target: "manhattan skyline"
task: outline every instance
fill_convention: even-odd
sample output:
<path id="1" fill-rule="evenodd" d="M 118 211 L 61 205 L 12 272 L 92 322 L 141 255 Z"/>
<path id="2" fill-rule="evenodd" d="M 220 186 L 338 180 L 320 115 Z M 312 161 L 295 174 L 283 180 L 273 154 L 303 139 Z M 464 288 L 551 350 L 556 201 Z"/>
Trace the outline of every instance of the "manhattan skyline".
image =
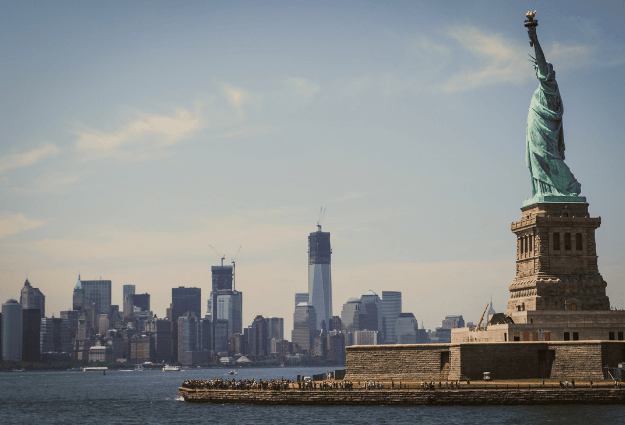
<path id="1" fill-rule="evenodd" d="M 367 292 L 402 291 L 404 309 L 433 330 L 448 313 L 476 322 L 491 294 L 497 311 L 504 310 L 513 276 L 516 243 L 509 224 L 519 219 L 522 202 L 531 196 L 530 176 L 524 162 L 527 108 L 538 83 L 527 54 L 532 52 L 523 23 L 525 11 L 537 9 L 538 31 L 548 61 L 554 64 L 564 103 L 566 158 L 589 202 L 591 216 L 603 217 L 596 234 L 599 263 L 613 307 L 625 309 L 625 226 L 619 216 L 625 208 L 625 123 L 625 89 L 621 83 L 625 72 L 624 8 L 617 2 L 558 1 L 537 5 L 523 1 L 516 4 L 450 2 L 444 5 L 415 2 L 318 2 L 295 3 L 109 2 L 105 5 L 62 2 L 52 4 L 14 3 L 0 18 L 5 34 L 0 43 L 6 59 L 0 64 L 4 85 L 0 123 L 0 302 L 17 298 L 26 278 L 45 294 L 48 317 L 71 308 L 72 291 L 80 272 L 84 280 L 111 279 L 113 303 L 122 306 L 122 285 L 135 284 L 137 293 L 151 293 L 151 309 L 161 318 L 171 301 L 171 288 L 181 286 L 202 288 L 202 314 L 211 289 L 211 267 L 221 263 L 209 244 L 226 253 L 226 265 L 242 245 L 236 264 L 236 288 L 244 293 L 243 325 L 250 325 L 256 315 L 285 318 L 285 330 L 292 329 L 293 294 L 307 291 L 307 236 L 314 231 L 319 207 L 327 208 L 322 228 L 332 234 L 333 316 L 348 299 Z"/>

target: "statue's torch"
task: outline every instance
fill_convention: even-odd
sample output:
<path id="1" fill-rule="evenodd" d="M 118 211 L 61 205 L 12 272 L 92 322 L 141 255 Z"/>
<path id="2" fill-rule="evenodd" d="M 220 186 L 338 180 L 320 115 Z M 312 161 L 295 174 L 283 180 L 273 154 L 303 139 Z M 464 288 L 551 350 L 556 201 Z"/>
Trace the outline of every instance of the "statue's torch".
<path id="1" fill-rule="evenodd" d="M 534 28 L 538 25 L 538 21 L 534 20 L 535 14 L 536 16 L 536 11 L 530 12 L 532 11 L 528 11 L 525 16 L 526 16 L 526 18 L 524 26 L 527 28 L 529 33 L 530 29 L 530 28 Z M 534 43 L 531 39 L 531 36 L 530 38 L 530 46 L 533 47 Z"/>

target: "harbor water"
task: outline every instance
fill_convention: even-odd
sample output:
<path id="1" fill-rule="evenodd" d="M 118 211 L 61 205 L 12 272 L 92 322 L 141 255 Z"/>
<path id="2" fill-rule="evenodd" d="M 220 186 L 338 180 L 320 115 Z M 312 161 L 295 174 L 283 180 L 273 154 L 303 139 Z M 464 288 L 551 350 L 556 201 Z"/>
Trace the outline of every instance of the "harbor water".
<path id="1" fill-rule="evenodd" d="M 220 405 L 186 403 L 176 394 L 184 379 L 210 379 L 214 378 L 237 379 L 296 379 L 298 374 L 310 376 L 325 372 L 327 368 L 237 368 L 237 375 L 231 376 L 226 369 L 189 369 L 178 372 L 163 372 L 159 370 L 129 371 L 85 372 L 22 372 L 0 373 L 0 423 L 5 424 L 73 424 L 92 423 L 155 424 L 167 423 L 280 424 L 290 425 L 297 424 L 357 423 L 376 424 L 462 424 L 481 423 L 512 424 L 592 424 L 621 423 L 625 413 L 625 406 L 462 406 L 454 407 L 326 406 L 274 406 Z"/>

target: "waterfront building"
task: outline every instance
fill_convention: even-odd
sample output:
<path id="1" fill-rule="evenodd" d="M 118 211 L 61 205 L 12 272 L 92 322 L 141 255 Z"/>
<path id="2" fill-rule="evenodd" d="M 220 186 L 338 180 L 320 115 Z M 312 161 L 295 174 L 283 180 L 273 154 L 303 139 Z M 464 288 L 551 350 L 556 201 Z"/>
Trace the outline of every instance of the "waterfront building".
<path id="1" fill-rule="evenodd" d="M 23 337 L 22 328 L 23 324 L 22 311 L 22 305 L 13 299 L 9 299 L 6 303 L 2 304 L 2 317 L 3 321 L 2 332 L 2 359 L 5 361 L 22 361 L 23 349 L 22 339 Z"/>
<path id="2" fill-rule="evenodd" d="M 307 293 L 295 293 L 295 302 L 294 307 L 296 307 L 299 303 L 304 302 L 308 302 L 309 300 L 309 294 Z"/>
<path id="3" fill-rule="evenodd" d="M 97 327 L 93 330 L 95 330 L 96 334 L 102 335 L 106 333 L 110 328 L 110 323 L 108 314 L 98 314 L 97 317 Z"/>
<path id="4" fill-rule="evenodd" d="M 397 343 L 402 344 L 417 344 L 418 322 L 415 317 L 413 313 L 400 313 L 400 314 L 396 321 L 396 333 Z"/>
<path id="5" fill-rule="evenodd" d="M 2 332 L 3 326 L 3 319 L 2 310 L 0 310 L 0 361 L 4 360 L 3 359 L 3 344 L 3 330 Z"/>
<path id="6" fill-rule="evenodd" d="M 130 337 L 129 342 L 129 362 L 133 364 L 140 364 L 154 360 L 153 351 L 154 353 L 154 341 L 149 335 L 143 334 L 135 334 Z"/>
<path id="7" fill-rule="evenodd" d="M 40 309 L 40 317 L 45 317 L 45 297 L 42 293 L 38 288 L 33 288 L 27 278 L 26 280 L 20 294 L 20 303 L 23 309 Z"/>
<path id="8" fill-rule="evenodd" d="M 84 303 L 84 290 L 82 286 L 81 279 L 79 273 L 78 280 L 73 291 L 73 298 L 72 309 L 77 311 L 81 311 Z"/>
<path id="9" fill-rule="evenodd" d="M 294 328 L 292 332 L 292 342 L 297 345 L 300 352 L 310 352 L 313 348 L 313 340 L 318 334 L 316 312 L 314 306 L 302 301 L 295 309 L 294 316 Z"/>
<path id="10" fill-rule="evenodd" d="M 341 364 L 345 364 L 346 356 L 346 333 L 341 331 L 333 330 L 328 333 L 327 340 L 327 356 L 328 360 Z"/>
<path id="11" fill-rule="evenodd" d="M 377 325 L 378 315 L 377 304 L 371 303 L 364 304 L 359 298 L 352 297 L 344 304 L 341 314 L 341 323 L 342 329 L 348 332 L 352 332 L 366 329 L 369 330 L 377 330 L 378 326 Z"/>
<path id="12" fill-rule="evenodd" d="M 111 348 L 112 352 L 112 358 L 117 361 L 124 358 L 124 338 L 121 331 L 117 329 L 109 329 L 106 334 L 106 344 Z"/>
<path id="13" fill-rule="evenodd" d="M 124 315 L 127 317 L 137 315 L 141 312 L 150 312 L 150 294 L 146 293 L 142 294 L 124 294 Z"/>
<path id="14" fill-rule="evenodd" d="M 465 327 L 465 322 L 462 315 L 449 315 L 445 317 L 445 318 L 442 322 L 442 328 L 445 329 L 449 329 L 460 328 Z"/>
<path id="15" fill-rule="evenodd" d="M 383 339 L 386 344 L 393 344 L 397 342 L 395 331 L 396 327 L 396 321 L 402 311 L 402 294 L 398 291 L 382 291 L 382 321 Z"/>
<path id="16" fill-rule="evenodd" d="M 39 362 L 41 358 L 40 351 L 41 323 L 41 314 L 39 309 L 23 309 L 22 310 L 22 360 L 28 362 Z"/>
<path id="17" fill-rule="evenodd" d="M 111 347 L 107 346 L 101 346 L 97 345 L 99 346 L 94 346 L 90 347 L 89 352 L 88 360 L 91 364 L 91 362 L 109 362 L 113 361 L 113 355 Z"/>
<path id="18" fill-rule="evenodd" d="M 281 341 L 276 341 L 275 346 L 275 353 L 280 357 L 288 355 L 293 353 L 293 343 L 287 340 L 279 340 Z"/>
<path id="19" fill-rule="evenodd" d="M 308 293 L 309 295 L 308 304 L 314 307 L 316 315 L 316 329 L 327 331 L 330 320 L 333 315 L 332 310 L 332 292 L 331 269 L 331 253 L 330 232 L 322 232 L 321 225 L 317 224 L 318 231 L 310 233 L 308 240 L 308 251 L 309 255 L 308 268 Z"/>
<path id="20" fill-rule="evenodd" d="M 73 343 L 73 351 L 74 359 L 82 361 L 88 361 L 89 355 L 89 350 L 95 343 L 95 336 L 93 328 L 91 324 L 92 316 L 90 313 L 94 310 L 92 302 L 89 304 L 84 304 L 83 307 L 89 307 L 89 309 L 82 311 L 78 319 L 78 324 L 77 333 Z"/>
<path id="21" fill-rule="evenodd" d="M 146 330 L 152 337 L 154 344 L 154 362 L 161 363 L 171 363 L 172 359 L 172 324 L 170 320 L 164 319 L 159 319 L 155 317 L 150 317 L 145 324 Z"/>
<path id="22" fill-rule="evenodd" d="M 255 316 L 255 318 L 251 326 L 249 337 L 249 341 L 250 355 L 260 357 L 268 356 L 267 337 L 268 333 L 267 324 L 264 317 L 261 315 Z"/>
<path id="23" fill-rule="evenodd" d="M 330 325 L 328 330 L 331 331 L 335 330 L 340 331 L 342 330 L 342 322 L 340 317 L 338 316 L 333 316 L 330 321 Z"/>
<path id="24" fill-rule="evenodd" d="M 230 338 L 230 351 L 231 351 L 236 355 L 241 355 L 245 353 L 246 352 L 245 347 L 245 340 L 243 334 L 239 333 L 234 333 Z"/>
<path id="25" fill-rule="evenodd" d="M 185 365 L 195 365 L 208 362 L 211 337 L 211 324 L 195 316 L 194 312 L 188 312 L 178 318 L 178 361 Z"/>
<path id="26" fill-rule="evenodd" d="M 81 280 L 80 275 L 74 290 L 74 306 L 77 307 L 77 302 L 82 305 L 89 303 L 93 303 L 95 306 L 95 314 L 109 314 L 111 305 L 111 280 Z M 73 308 L 77 310 L 81 308 Z"/>
<path id="27" fill-rule="evenodd" d="M 180 286 L 177 288 L 172 288 L 171 318 L 172 324 L 173 354 L 173 359 L 178 359 L 178 318 L 188 312 L 193 312 L 196 318 L 201 316 L 201 288 L 189 288 Z"/>
<path id="28" fill-rule="evenodd" d="M 127 284 L 128 285 L 123 285 L 123 295 L 122 299 L 123 303 L 123 315 L 126 316 L 130 316 L 133 310 L 130 306 L 127 306 L 127 295 L 134 295 L 135 293 L 135 285 Z"/>
<path id="29" fill-rule="evenodd" d="M 267 339 L 275 338 L 276 340 L 280 340 L 284 339 L 284 318 L 272 317 L 270 318 L 266 318 L 267 332 Z"/>
<path id="30" fill-rule="evenodd" d="M 327 355 L 327 339 L 326 335 L 325 335 L 320 332 L 313 340 L 313 356 L 326 359 Z"/>
<path id="31" fill-rule="evenodd" d="M 76 310 L 70 310 L 66 311 L 60 311 L 60 317 L 67 320 L 67 324 L 70 338 L 72 341 L 76 336 L 78 328 L 78 320 L 80 312 Z"/>
<path id="32" fill-rule="evenodd" d="M 367 305 L 367 310 L 368 314 L 373 315 L 374 309 L 377 313 L 375 319 L 371 318 L 367 324 L 366 328 L 370 330 L 374 330 L 378 331 L 378 339 L 381 339 L 381 329 L 383 321 L 382 302 L 381 298 L 377 294 L 370 289 L 361 296 L 361 301 L 363 305 Z M 370 306 L 374 304 L 375 309 Z M 373 321 L 373 320 L 375 320 L 375 327 Z"/>
<path id="33" fill-rule="evenodd" d="M 343 305 L 341 313 L 341 323 L 344 330 L 348 332 L 352 332 L 359 329 L 359 313 L 362 303 L 357 297 L 352 297 Z"/>
<path id="34" fill-rule="evenodd" d="M 354 332 L 353 340 L 355 345 L 377 345 L 377 340 L 378 332 L 370 330 L 360 330 Z"/>
<path id="35" fill-rule="evenodd" d="M 210 298 L 211 318 L 215 327 L 219 323 L 220 329 L 213 329 L 213 346 L 218 350 L 228 350 L 230 337 L 234 334 L 243 332 L 242 319 L 242 292 L 234 290 L 234 266 L 224 266 L 222 260 L 222 266 L 211 266 L 212 282 Z M 228 324 L 224 335 L 222 328 L 224 322 Z"/>
<path id="36" fill-rule="evenodd" d="M 226 320 L 228 325 L 227 332 L 228 338 L 235 333 L 242 333 L 242 293 L 238 291 L 217 291 L 214 297 L 217 303 L 216 314 L 216 320 Z"/>
<path id="37" fill-rule="evenodd" d="M 228 351 L 229 347 L 229 339 L 228 326 L 229 324 L 227 320 L 218 319 L 212 322 L 212 344 L 213 349 L 217 352 L 221 352 Z"/>

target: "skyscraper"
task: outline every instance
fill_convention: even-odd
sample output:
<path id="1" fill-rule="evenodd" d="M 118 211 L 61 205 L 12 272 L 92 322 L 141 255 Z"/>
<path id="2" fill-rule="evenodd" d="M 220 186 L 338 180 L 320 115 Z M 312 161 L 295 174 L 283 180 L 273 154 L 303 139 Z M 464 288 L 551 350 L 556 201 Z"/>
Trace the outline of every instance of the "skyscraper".
<path id="1" fill-rule="evenodd" d="M 2 317 L 3 321 L 2 334 L 2 357 L 4 361 L 22 361 L 22 349 L 23 345 L 22 324 L 22 305 L 12 298 L 2 305 Z"/>
<path id="2" fill-rule="evenodd" d="M 251 326 L 249 337 L 249 346 L 251 355 L 261 357 L 269 355 L 267 344 L 267 326 L 264 318 L 262 315 L 258 315 L 254 320 Z"/>
<path id="3" fill-rule="evenodd" d="M 313 348 L 313 340 L 319 333 L 316 323 L 317 323 L 315 308 L 308 303 L 302 302 L 295 308 L 294 317 L 294 328 L 292 332 L 292 342 L 297 345 L 300 352 L 310 352 Z"/>
<path id="4" fill-rule="evenodd" d="M 375 328 L 372 321 L 366 324 L 365 329 L 378 331 L 378 344 L 381 339 L 383 319 L 382 302 L 379 296 L 371 290 L 370 290 L 361 296 L 361 301 L 363 305 L 367 305 L 367 309 L 368 314 L 373 314 L 374 310 L 377 311 L 377 316 Z M 375 305 L 375 309 L 370 306 L 371 304 Z"/>
<path id="5" fill-rule="evenodd" d="M 111 280 L 81 280 L 79 275 L 77 284 L 74 290 L 74 304 L 76 304 L 77 291 L 82 290 L 82 304 L 91 303 L 95 303 L 95 314 L 110 314 L 111 300 Z"/>
<path id="6" fill-rule="evenodd" d="M 395 291 L 382 291 L 382 320 L 383 318 L 382 329 L 384 334 L 383 339 L 385 343 L 392 344 L 397 342 L 396 335 L 396 321 L 402 311 L 402 296 L 401 292 Z"/>
<path id="7" fill-rule="evenodd" d="M 23 349 L 22 359 L 27 362 L 36 362 L 40 361 L 40 345 L 41 325 L 42 317 L 39 309 L 26 309 L 22 308 L 22 351 Z"/>
<path id="8" fill-rule="evenodd" d="M 144 294 L 132 294 L 128 293 L 124 295 L 124 316 L 129 317 L 135 315 L 134 310 L 136 306 L 143 312 L 150 312 L 150 294 L 146 293 Z"/>
<path id="9" fill-rule="evenodd" d="M 126 284 L 128 285 L 123 285 L 123 296 L 122 300 L 123 304 L 124 316 L 131 316 L 133 311 L 130 305 L 126 306 L 130 301 L 130 297 L 126 297 L 129 295 L 134 295 L 135 293 L 135 285 Z"/>
<path id="10" fill-rule="evenodd" d="M 316 328 L 327 330 L 332 315 L 332 294 L 331 271 L 331 257 L 330 232 L 322 232 L 321 225 L 317 224 L 318 231 L 311 233 L 308 238 L 309 246 L 308 292 L 309 298 L 308 303 L 314 307 L 316 314 Z"/>
<path id="11" fill-rule="evenodd" d="M 42 293 L 38 288 L 33 288 L 27 278 L 26 280 L 20 294 L 20 304 L 22 304 L 23 309 L 40 309 L 40 317 L 45 317 L 45 297 Z"/>
<path id="12" fill-rule="evenodd" d="M 307 293 L 295 293 L 295 302 L 294 307 L 297 307 L 298 304 L 302 302 L 308 302 L 309 300 L 309 294 Z"/>
<path id="13" fill-rule="evenodd" d="M 214 326 L 220 325 L 220 329 L 213 329 L 213 345 L 217 350 L 221 350 L 229 344 L 230 336 L 236 333 L 242 333 L 242 292 L 233 289 L 234 277 L 234 270 L 233 266 L 224 266 L 222 262 L 221 266 L 211 266 L 212 278 L 212 289 L 210 297 L 211 317 Z M 224 336 L 222 328 L 225 320 L 227 323 L 227 329 Z"/>
<path id="14" fill-rule="evenodd" d="M 41 353 L 60 352 L 70 353 L 72 349 L 72 345 L 71 340 L 68 320 L 64 318 L 43 318 L 41 322 L 40 347 Z"/>
<path id="15" fill-rule="evenodd" d="M 177 288 L 172 288 L 172 305 L 171 320 L 172 324 L 173 356 L 174 359 L 179 359 L 178 352 L 178 319 L 187 312 L 193 312 L 196 317 L 201 317 L 201 288 L 188 288 L 181 286 Z"/>
<path id="16" fill-rule="evenodd" d="M 418 323 L 413 313 L 401 313 L 398 317 L 396 321 L 396 335 L 397 343 L 402 344 L 414 344 L 418 343 L 417 339 L 418 335 Z"/>
<path id="17" fill-rule="evenodd" d="M 284 339 L 284 318 L 271 317 L 265 319 L 267 324 L 267 339 L 275 338 L 276 340 L 280 340 Z"/>
<path id="18" fill-rule="evenodd" d="M 73 293 L 73 304 L 72 309 L 76 311 L 82 311 L 82 307 L 84 303 L 84 290 L 82 287 L 81 279 L 79 274 L 78 279 L 78 280 L 74 288 Z"/>

